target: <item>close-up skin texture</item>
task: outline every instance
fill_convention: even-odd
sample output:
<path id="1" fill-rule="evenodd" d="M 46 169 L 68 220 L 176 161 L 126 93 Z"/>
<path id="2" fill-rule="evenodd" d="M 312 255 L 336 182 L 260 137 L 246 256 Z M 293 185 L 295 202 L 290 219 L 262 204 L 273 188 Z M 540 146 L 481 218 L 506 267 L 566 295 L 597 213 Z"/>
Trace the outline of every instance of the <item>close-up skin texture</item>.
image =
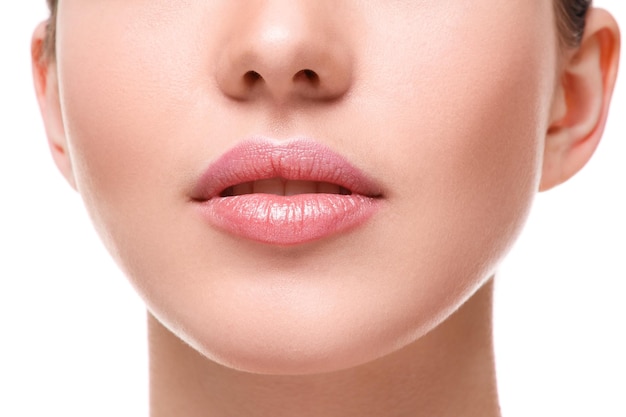
<path id="1" fill-rule="evenodd" d="M 507 0 L 389 2 L 264 0 L 112 1 L 64 0 L 51 4 L 52 18 L 35 29 L 32 46 L 35 85 L 53 157 L 68 182 L 78 191 L 106 247 L 147 305 L 149 313 L 152 416 L 246 415 L 353 416 L 382 415 L 499 416 L 491 340 L 492 276 L 520 233 L 536 194 L 568 180 L 589 161 L 602 135 L 617 72 L 620 38 L 612 15 L 583 1 Z"/>

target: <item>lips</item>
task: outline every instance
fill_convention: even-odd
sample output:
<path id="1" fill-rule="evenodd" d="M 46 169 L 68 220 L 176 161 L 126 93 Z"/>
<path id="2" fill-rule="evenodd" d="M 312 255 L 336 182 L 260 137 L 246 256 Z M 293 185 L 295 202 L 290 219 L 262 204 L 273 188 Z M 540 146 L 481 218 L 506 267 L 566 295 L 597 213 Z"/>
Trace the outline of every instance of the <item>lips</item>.
<path id="1" fill-rule="evenodd" d="M 198 206 L 203 217 L 214 227 L 232 235 L 268 244 L 283 245 L 294 245 L 320 239 L 362 225 L 378 210 L 382 196 L 381 187 L 337 153 L 314 141 L 300 139 L 278 144 L 264 140 L 247 141 L 226 152 L 203 173 L 192 193 L 193 200 Z"/>

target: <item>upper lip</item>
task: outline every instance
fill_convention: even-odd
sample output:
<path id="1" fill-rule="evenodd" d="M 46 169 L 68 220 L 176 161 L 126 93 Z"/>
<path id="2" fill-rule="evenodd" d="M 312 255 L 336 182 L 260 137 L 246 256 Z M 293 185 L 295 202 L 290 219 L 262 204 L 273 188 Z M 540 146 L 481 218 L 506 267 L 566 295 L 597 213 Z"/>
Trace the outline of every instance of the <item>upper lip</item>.
<path id="1" fill-rule="evenodd" d="M 353 165 L 345 158 L 321 143 L 306 139 L 296 139 L 284 142 L 276 142 L 264 139 L 243 141 L 224 153 L 203 172 L 192 192 L 193 199 L 197 201 L 206 201 L 220 196 L 223 191 L 238 184 L 273 178 L 282 178 L 286 180 L 296 180 L 322 182 L 335 184 L 348 190 L 353 194 L 359 194 L 376 199 L 382 196 L 381 186 Z"/>

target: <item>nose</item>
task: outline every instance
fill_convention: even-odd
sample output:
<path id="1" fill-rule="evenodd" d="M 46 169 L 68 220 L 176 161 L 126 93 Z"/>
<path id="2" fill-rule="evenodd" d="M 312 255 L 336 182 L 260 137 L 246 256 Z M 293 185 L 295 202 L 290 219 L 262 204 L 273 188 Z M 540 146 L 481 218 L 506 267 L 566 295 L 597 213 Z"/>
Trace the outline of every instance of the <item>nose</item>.
<path id="1" fill-rule="evenodd" d="M 218 56 L 216 75 L 219 88 L 228 97 L 242 101 L 265 99 L 280 104 L 295 100 L 307 100 L 330 101 L 338 99 L 349 91 L 352 80 L 353 59 L 350 50 L 348 36 L 342 32 L 339 20 L 332 10 L 332 2 L 301 0 L 264 0 L 266 1 L 233 2 L 239 4 L 245 3 L 245 7 L 237 7 L 236 16 L 229 24 L 229 32 Z"/>

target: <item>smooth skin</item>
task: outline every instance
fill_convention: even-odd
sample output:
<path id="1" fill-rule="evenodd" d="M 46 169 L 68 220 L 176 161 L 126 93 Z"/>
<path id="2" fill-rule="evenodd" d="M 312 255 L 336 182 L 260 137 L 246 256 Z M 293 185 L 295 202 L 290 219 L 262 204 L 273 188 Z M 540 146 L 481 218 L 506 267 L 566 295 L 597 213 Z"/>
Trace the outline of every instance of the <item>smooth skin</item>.
<path id="1" fill-rule="evenodd" d="M 222 415 L 245 416 L 499 416 L 491 337 L 491 276 L 521 230 L 536 191 L 548 189 L 570 178 L 588 162 L 601 137 L 617 72 L 620 38 L 615 20 L 604 10 L 591 9 L 581 48 L 564 49 L 559 45 L 551 1 L 509 0 L 384 2 L 280 0 L 95 1 L 63 0 L 59 5 L 56 58 L 48 61 L 42 53 L 45 25 L 37 27 L 32 44 L 35 85 L 53 157 L 70 184 L 78 190 L 107 247 L 147 304 L 150 313 L 151 413 L 153 417 Z M 382 207 L 370 221 L 352 231 L 302 245 L 279 247 L 247 241 L 214 229 L 198 215 L 189 196 L 198 177 L 210 163 L 242 140 L 260 136 L 282 141 L 305 136 L 331 147 L 383 186 Z M 313 71 L 319 78 L 302 77 L 303 70 Z"/>

